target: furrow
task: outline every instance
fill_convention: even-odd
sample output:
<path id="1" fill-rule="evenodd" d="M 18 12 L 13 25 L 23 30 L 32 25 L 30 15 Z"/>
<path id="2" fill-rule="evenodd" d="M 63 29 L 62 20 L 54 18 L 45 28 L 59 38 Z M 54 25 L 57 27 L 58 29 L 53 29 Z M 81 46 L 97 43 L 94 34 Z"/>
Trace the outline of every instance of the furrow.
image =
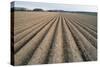
<path id="1" fill-rule="evenodd" d="M 14 53 L 18 52 L 18 49 L 19 51 L 21 47 L 22 47 L 30 40 L 43 28 L 51 21 L 53 21 L 57 18 L 52 18 L 52 19 L 48 21 L 48 22 L 43 24 L 39 27 L 30 33 L 26 36 L 21 39 L 21 40 L 16 43 L 15 42 L 14 49 Z"/>
<path id="2" fill-rule="evenodd" d="M 58 26 L 55 37 L 54 42 L 52 45 L 52 47 L 49 59 L 48 63 L 60 63 L 64 62 L 64 58 L 63 45 L 63 40 L 62 36 L 63 38 L 62 29 L 62 20 L 60 15 L 58 16 L 60 16 L 58 24 Z"/>
<path id="3" fill-rule="evenodd" d="M 65 19 L 67 24 L 69 25 L 67 26 L 71 29 L 70 30 L 72 33 L 77 43 L 77 47 L 78 46 L 80 50 L 82 55 L 83 55 L 84 60 L 89 61 L 93 61 L 97 60 L 97 51 L 95 47 L 81 34 L 71 22 L 67 19 Z M 76 35 L 76 33 L 77 33 L 77 34 Z"/>
<path id="4" fill-rule="evenodd" d="M 51 47 L 52 40 L 54 33 L 57 23 L 58 20 L 56 20 L 49 30 L 47 34 L 43 40 L 40 44 L 39 46 L 35 51 L 33 55 L 28 64 L 40 64 L 45 63 L 46 58 L 48 54 L 49 49 L 50 51 L 50 45 Z"/>
<path id="5" fill-rule="evenodd" d="M 34 14 L 34 13 L 26 13 L 26 14 L 24 14 L 23 16 L 20 16 L 20 18 L 15 16 L 16 18 L 15 21 L 17 21 L 17 23 L 15 23 L 15 29 L 14 30 L 22 29 L 22 28 L 25 28 L 28 27 L 28 25 L 31 26 L 33 24 L 33 25 L 38 24 L 33 22 L 29 22 L 29 20 L 34 20 L 35 21 L 38 20 L 38 17 L 39 19 L 42 19 L 43 17 L 48 16 L 48 14 L 41 14 L 42 13 Z M 17 21 L 17 20 L 20 20 L 20 22 Z M 27 16 L 29 16 L 28 18 Z M 25 26 L 26 24 L 27 26 Z M 30 14 L 32 14 L 30 15 Z M 19 16 L 17 15 L 17 16 Z M 24 17 L 24 18 L 23 17 Z M 27 22 L 28 22 L 28 23 Z M 26 23 L 27 23 L 27 24 Z M 32 23 L 32 24 L 31 23 Z M 28 24 L 28 25 L 27 24 Z M 16 25 L 17 25 L 17 26 Z"/>
<path id="6" fill-rule="evenodd" d="M 18 29 L 15 31 L 14 30 L 14 35 L 18 34 L 26 30 L 27 29 L 28 29 L 34 26 L 35 24 L 36 26 L 38 22 L 39 23 L 44 20 L 52 16 L 48 16 L 46 17 L 42 17 L 41 19 L 33 21 L 36 23 L 34 24 L 32 20 L 30 25 L 29 23 L 27 26 L 22 26 L 22 28 Z"/>
<path id="7" fill-rule="evenodd" d="M 15 59 L 14 63 L 15 61 L 15 65 L 20 65 L 27 64 L 29 60 L 32 56 L 34 51 L 38 46 L 40 42 L 41 42 L 45 35 L 48 31 L 49 28 L 51 27 L 55 20 L 52 20 L 52 21 L 48 23 L 49 24 L 45 26 L 41 31 L 37 33 L 38 34 L 27 43 L 24 45 L 26 46 L 24 46 L 14 55 Z"/>
<path id="8" fill-rule="evenodd" d="M 94 26 L 88 23 L 81 23 L 93 30 L 96 32 L 97 32 L 97 28 Z M 74 17 L 76 17 L 76 20 L 78 20 L 78 21 L 82 21 L 82 22 L 89 22 L 89 19 L 86 18 L 88 21 L 85 21 L 85 19 L 83 19 L 84 17 L 81 17 L 80 15 L 76 15 Z M 85 16 L 85 17 L 87 17 Z M 73 15 L 72 15 L 73 16 Z"/>
<path id="9" fill-rule="evenodd" d="M 73 21 L 70 17 L 69 20 L 81 33 L 88 39 L 86 40 L 89 40 L 94 47 L 97 48 L 97 41 L 95 37 L 94 37 L 87 31 L 79 25 L 74 22 L 76 21 Z"/>
<path id="10" fill-rule="evenodd" d="M 77 19 L 73 17 L 68 17 L 72 19 L 73 19 L 74 22 L 78 24 L 78 25 L 82 27 L 86 30 L 92 35 L 96 38 L 97 38 L 97 35 L 95 31 L 83 24 L 78 21 L 77 20 Z"/>
<path id="11" fill-rule="evenodd" d="M 17 35 L 14 36 L 14 43 L 16 43 L 17 42 L 28 34 L 30 33 L 39 27 L 43 25 L 41 24 L 44 24 L 52 19 L 53 18 L 48 18 L 46 21 L 45 19 L 41 21 L 42 22 L 34 26 L 32 26 L 32 27 L 25 30 Z"/>
<path id="12" fill-rule="evenodd" d="M 78 62 L 83 61 L 83 59 L 78 48 L 72 35 L 67 25 L 66 24 L 65 20 L 64 19 L 63 17 L 63 23 L 64 35 L 65 41 L 64 45 L 66 45 L 64 47 L 65 51 L 64 49 L 65 59 L 65 63 L 66 61 L 69 62 Z"/>

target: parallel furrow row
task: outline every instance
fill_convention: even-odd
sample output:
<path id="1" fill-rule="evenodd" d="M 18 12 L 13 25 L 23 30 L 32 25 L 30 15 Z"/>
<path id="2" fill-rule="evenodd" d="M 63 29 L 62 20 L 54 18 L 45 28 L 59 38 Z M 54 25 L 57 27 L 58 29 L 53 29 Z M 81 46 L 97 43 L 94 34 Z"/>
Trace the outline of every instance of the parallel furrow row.
<path id="1" fill-rule="evenodd" d="M 76 62 L 89 61 L 93 61 L 97 60 L 97 34 L 96 27 L 91 24 L 90 24 L 87 22 L 88 18 L 92 20 L 91 18 L 95 19 L 95 17 L 94 16 L 78 14 L 70 13 L 50 12 L 52 13 L 43 14 L 46 12 L 40 13 L 42 12 L 38 13 L 38 11 L 36 14 L 31 12 L 31 13 L 23 13 L 24 14 L 25 14 L 26 22 L 17 22 L 18 19 L 22 21 L 24 16 L 22 14 L 21 17 L 17 16 L 17 12 L 15 13 L 17 18 L 17 20 L 13 22 L 16 23 L 14 31 L 14 65 L 19 65 L 36 64 L 42 64 L 55 63 L 72 62 Z M 31 15 L 29 24 L 28 21 L 27 23 L 29 17 L 27 18 L 27 14 L 28 14 L 28 16 Z M 87 16 L 87 18 L 83 18 L 82 20 L 82 17 L 84 17 Z M 19 11 L 18 14 L 21 14 Z M 20 26 L 17 25 L 22 25 L 22 27 Z M 36 17 L 34 16 L 37 15 Z M 95 25 L 96 21 L 94 24 Z M 33 20 L 32 18 L 33 16 Z M 95 28 L 92 28 L 93 27 Z"/>

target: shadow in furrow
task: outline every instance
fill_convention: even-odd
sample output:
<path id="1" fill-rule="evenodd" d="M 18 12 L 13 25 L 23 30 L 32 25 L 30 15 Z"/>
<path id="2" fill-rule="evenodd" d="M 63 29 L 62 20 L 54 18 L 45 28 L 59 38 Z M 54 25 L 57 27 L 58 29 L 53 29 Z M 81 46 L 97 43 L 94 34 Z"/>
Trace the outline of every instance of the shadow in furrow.
<path id="1" fill-rule="evenodd" d="M 86 30 L 73 21 L 70 17 L 68 20 L 81 32 L 87 39 L 87 40 L 91 42 L 92 45 L 96 48 L 97 48 L 97 41 L 95 37 L 93 36 Z"/>
<path id="2" fill-rule="evenodd" d="M 20 47 L 15 50 L 14 51 L 15 54 L 26 44 L 39 32 L 40 31 L 47 25 L 48 25 L 49 22 L 56 19 L 54 18 L 56 17 L 53 18 L 49 21 L 43 26 L 42 27 L 42 28 L 35 32 L 37 33 L 33 34 L 32 35 L 32 36 L 22 43 Z M 15 46 L 20 44 L 16 43 Z M 25 37 L 27 37 L 26 35 Z M 21 39 L 20 41 L 22 41 Z M 31 34 L 31 33 L 30 32 L 30 34 Z M 29 35 L 29 34 L 28 33 L 28 35 Z M 14 46 L 14 48 L 15 48 L 15 47 Z"/>
<path id="3" fill-rule="evenodd" d="M 73 25 L 68 21 L 67 25 L 68 24 L 68 26 L 71 31 L 75 39 L 76 39 L 76 42 L 78 47 L 78 46 L 82 53 L 81 53 L 85 61 L 86 60 L 86 61 L 91 61 L 92 60 L 93 61 L 97 60 L 97 51 L 96 48 L 92 46 L 92 44 L 75 28 L 75 26 Z M 67 22 L 67 21 L 66 21 Z M 77 34 L 76 34 L 77 33 Z"/>
<path id="4" fill-rule="evenodd" d="M 53 36 L 56 26 L 58 19 L 57 17 L 57 19 L 54 23 L 50 28 L 49 30 L 39 45 L 34 52 L 34 53 L 28 64 L 41 64 L 45 62 L 46 57 L 48 54 L 49 50 L 52 40 Z"/>
<path id="5" fill-rule="evenodd" d="M 79 62 L 83 61 L 82 57 L 79 50 L 73 37 L 67 25 L 66 24 L 65 20 L 64 19 L 64 15 L 63 18 L 63 29 L 64 35 L 63 33 L 64 45 L 64 56 L 65 60 L 64 58 L 65 62 Z"/>
<path id="6" fill-rule="evenodd" d="M 43 28 L 43 30 L 40 31 L 43 33 L 43 35 L 41 34 L 41 36 L 42 38 L 41 38 L 35 44 L 32 44 L 32 42 L 34 43 L 33 41 L 36 41 L 36 40 L 34 40 L 34 38 L 22 48 L 21 48 L 21 50 L 15 54 L 15 60 L 16 60 L 16 64 L 15 65 L 26 65 L 28 62 L 30 60 L 35 50 L 36 50 L 37 47 L 37 48 L 41 41 L 42 41 L 46 34 L 47 34 L 48 30 L 52 25 L 55 20 L 54 20 L 48 25 L 48 27 L 46 26 L 45 28 Z M 38 36 L 40 33 L 38 35 L 36 35 L 37 37 L 35 37 L 35 39 L 37 39 L 39 36 Z M 27 48 L 29 48 L 25 53 L 24 50 L 26 50 Z M 32 46 L 35 46 L 32 48 Z M 18 57 L 18 56 L 21 56 L 21 57 Z M 29 47 L 31 47 L 30 49 Z M 24 52 L 24 54 L 22 52 Z M 43 31 L 45 31 L 43 32 Z M 22 50 L 22 49 L 24 49 Z M 47 28 L 47 29 L 46 29 Z M 31 42 L 32 41 L 32 42 Z"/>
<path id="7" fill-rule="evenodd" d="M 97 36 L 96 32 L 87 26 L 83 24 L 75 18 L 73 17 L 68 17 L 70 18 L 76 23 L 80 26 L 86 30 L 92 35 L 96 38 L 97 38 Z"/>
<path id="8" fill-rule="evenodd" d="M 37 23 L 33 23 L 32 25 L 25 28 L 20 29 L 16 31 L 15 29 L 14 36 L 26 30 L 27 29 L 28 29 L 36 25 L 37 25 Z M 42 20 L 43 20 L 47 18 L 48 17 L 43 18 L 42 16 L 41 19 Z M 39 25 L 39 20 L 38 23 Z"/>
<path id="9" fill-rule="evenodd" d="M 62 33 L 62 25 L 61 18 L 62 20 L 61 15 L 57 16 L 59 17 L 58 25 L 55 33 L 54 39 L 52 43 L 51 49 L 49 54 L 48 63 L 52 64 L 53 63 L 60 63 L 64 62 L 63 59 L 63 55 L 64 57 L 63 52 L 63 46 Z"/>
<path id="10" fill-rule="evenodd" d="M 30 57 L 26 62 L 27 65 L 28 63 L 31 59 L 31 58 L 35 51 L 38 47 L 47 34 L 50 28 L 54 23 L 52 23 L 48 30 L 46 32 L 43 36 L 42 38 L 37 45 L 37 46 L 31 54 Z M 53 21 L 54 22 L 55 22 L 57 18 Z"/>
<path id="11" fill-rule="evenodd" d="M 86 23 L 88 24 L 85 23 L 81 23 L 86 26 L 92 30 L 96 32 L 97 32 L 97 28 L 93 25 Z M 84 22 L 87 22 L 81 18 L 79 19 L 78 17 L 74 17 L 74 19 L 80 22 L 80 20 Z"/>
<path id="12" fill-rule="evenodd" d="M 39 27 L 44 25 L 41 24 L 46 24 L 46 21 L 48 24 L 48 20 L 49 21 L 53 18 L 50 18 L 46 20 L 44 19 L 39 22 L 41 23 L 37 23 L 37 25 L 30 27 L 32 28 L 27 29 L 20 33 L 14 36 L 14 43 L 16 43 L 26 36 L 30 33 L 38 28 Z"/>
<path id="13" fill-rule="evenodd" d="M 55 34 L 57 30 L 56 30 L 58 26 L 59 16 L 58 18 L 57 24 L 53 35 L 53 37 L 51 43 L 50 50 L 49 48 L 48 54 L 44 63 L 44 64 L 48 64 L 49 58 L 51 51 L 53 43 L 55 36 Z"/>
<path id="14" fill-rule="evenodd" d="M 71 32 L 72 35 L 74 39 L 76 44 L 77 44 L 77 48 L 78 47 L 80 52 L 83 59 L 83 61 L 90 61 L 88 60 L 90 59 L 87 60 L 85 56 L 83 55 L 81 51 L 81 47 L 78 46 L 78 44 L 79 44 L 77 39 L 74 34 L 76 33 L 73 33 L 69 25 L 68 26 L 66 19 L 65 22 L 66 20 L 66 24 Z M 65 19 L 67 18 L 63 18 Z M 67 59 L 67 58 L 66 57 L 66 59 Z M 67 60 L 67 62 L 68 62 L 68 61 Z"/>

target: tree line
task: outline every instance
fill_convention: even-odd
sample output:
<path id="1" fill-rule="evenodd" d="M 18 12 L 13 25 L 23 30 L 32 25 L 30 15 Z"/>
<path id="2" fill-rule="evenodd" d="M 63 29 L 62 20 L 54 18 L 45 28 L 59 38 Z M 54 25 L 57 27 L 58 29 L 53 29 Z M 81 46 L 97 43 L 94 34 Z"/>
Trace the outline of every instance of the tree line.
<path id="1" fill-rule="evenodd" d="M 29 9 L 21 7 L 15 7 L 11 8 L 11 11 L 36 11 L 47 12 L 45 11 L 50 12 L 66 12 L 63 10 L 46 10 L 39 8 L 35 8 L 32 10 L 33 9 Z"/>

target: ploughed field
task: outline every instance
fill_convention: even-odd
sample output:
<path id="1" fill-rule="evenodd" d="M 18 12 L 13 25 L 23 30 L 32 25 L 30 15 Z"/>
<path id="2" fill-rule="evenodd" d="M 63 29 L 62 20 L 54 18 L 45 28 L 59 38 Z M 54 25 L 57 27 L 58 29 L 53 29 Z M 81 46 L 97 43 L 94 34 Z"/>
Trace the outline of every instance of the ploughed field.
<path id="1" fill-rule="evenodd" d="M 34 64 L 41 64 L 56 63 L 73 62 L 78 62 L 89 61 L 93 61 L 97 60 L 97 18 L 96 16 L 78 13 L 52 12 L 27 12 L 15 11 L 14 14 L 14 51 L 14 65 Z"/>

